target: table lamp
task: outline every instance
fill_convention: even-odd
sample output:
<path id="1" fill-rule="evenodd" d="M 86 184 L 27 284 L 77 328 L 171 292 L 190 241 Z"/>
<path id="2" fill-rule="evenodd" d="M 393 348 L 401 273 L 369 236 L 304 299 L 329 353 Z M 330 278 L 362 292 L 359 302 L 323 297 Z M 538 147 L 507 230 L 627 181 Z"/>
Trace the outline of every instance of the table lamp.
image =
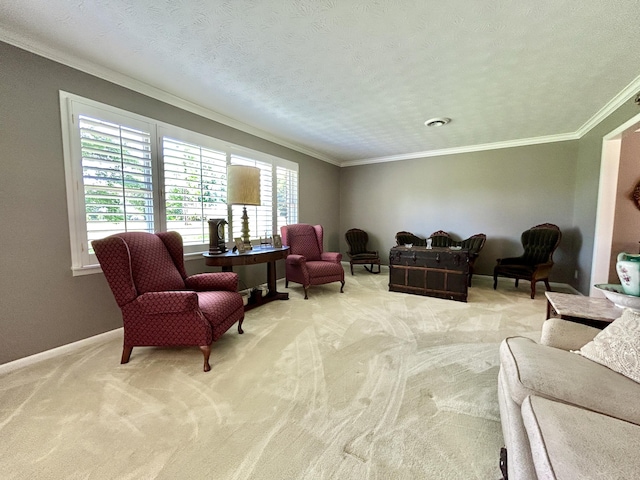
<path id="1" fill-rule="evenodd" d="M 227 198 L 227 203 L 231 205 L 243 205 L 242 226 L 242 239 L 246 250 L 252 250 L 249 234 L 249 227 L 246 206 L 249 205 L 260 206 L 260 168 L 240 165 L 229 165 L 227 168 L 227 185 L 228 189 Z"/>

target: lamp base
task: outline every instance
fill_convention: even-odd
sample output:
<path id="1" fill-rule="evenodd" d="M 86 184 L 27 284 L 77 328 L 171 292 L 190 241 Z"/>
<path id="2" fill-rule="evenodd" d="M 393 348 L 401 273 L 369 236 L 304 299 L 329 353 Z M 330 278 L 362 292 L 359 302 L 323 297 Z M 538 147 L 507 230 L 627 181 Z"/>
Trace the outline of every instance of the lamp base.
<path id="1" fill-rule="evenodd" d="M 244 246 L 245 251 L 248 250 L 252 250 L 252 247 L 249 235 L 249 231 L 248 216 L 246 206 L 243 206 L 242 225 L 242 238 Z"/>

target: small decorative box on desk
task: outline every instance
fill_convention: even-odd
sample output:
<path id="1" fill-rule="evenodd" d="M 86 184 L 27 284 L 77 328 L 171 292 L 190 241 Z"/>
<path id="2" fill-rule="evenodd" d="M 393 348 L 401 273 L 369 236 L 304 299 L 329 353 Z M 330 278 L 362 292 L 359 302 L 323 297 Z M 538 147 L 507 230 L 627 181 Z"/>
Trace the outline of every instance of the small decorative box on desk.
<path id="1" fill-rule="evenodd" d="M 397 247 L 390 249 L 389 272 L 389 291 L 409 293 L 466 302 L 468 291 L 469 259 L 467 250 L 462 249 L 415 247 Z"/>

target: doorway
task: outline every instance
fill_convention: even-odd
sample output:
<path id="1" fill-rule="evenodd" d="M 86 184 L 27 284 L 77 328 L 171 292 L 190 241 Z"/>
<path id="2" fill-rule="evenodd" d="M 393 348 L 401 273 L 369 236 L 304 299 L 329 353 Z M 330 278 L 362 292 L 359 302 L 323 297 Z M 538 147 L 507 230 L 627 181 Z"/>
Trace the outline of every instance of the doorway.
<path id="1" fill-rule="evenodd" d="M 640 128 L 640 114 L 632 118 L 603 138 L 602 154 L 595 229 L 594 247 L 589 296 L 602 296 L 592 285 L 609 282 L 612 253 L 612 242 L 614 235 L 614 221 L 616 213 L 616 203 L 622 151 L 623 136 L 636 131 Z"/>

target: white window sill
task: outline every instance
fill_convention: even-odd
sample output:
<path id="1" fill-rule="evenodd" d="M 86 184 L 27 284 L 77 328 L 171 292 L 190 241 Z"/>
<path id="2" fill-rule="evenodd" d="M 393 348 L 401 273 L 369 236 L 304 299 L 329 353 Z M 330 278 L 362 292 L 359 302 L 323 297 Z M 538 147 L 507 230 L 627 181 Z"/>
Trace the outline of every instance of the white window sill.
<path id="1" fill-rule="evenodd" d="M 81 276 L 99 273 L 102 273 L 102 270 L 99 264 L 94 265 L 90 265 L 78 267 L 72 267 L 72 272 L 73 276 Z M 191 261 L 201 259 L 204 257 L 202 255 L 207 251 L 203 251 L 199 252 L 196 252 L 184 254 L 184 261 Z"/>

